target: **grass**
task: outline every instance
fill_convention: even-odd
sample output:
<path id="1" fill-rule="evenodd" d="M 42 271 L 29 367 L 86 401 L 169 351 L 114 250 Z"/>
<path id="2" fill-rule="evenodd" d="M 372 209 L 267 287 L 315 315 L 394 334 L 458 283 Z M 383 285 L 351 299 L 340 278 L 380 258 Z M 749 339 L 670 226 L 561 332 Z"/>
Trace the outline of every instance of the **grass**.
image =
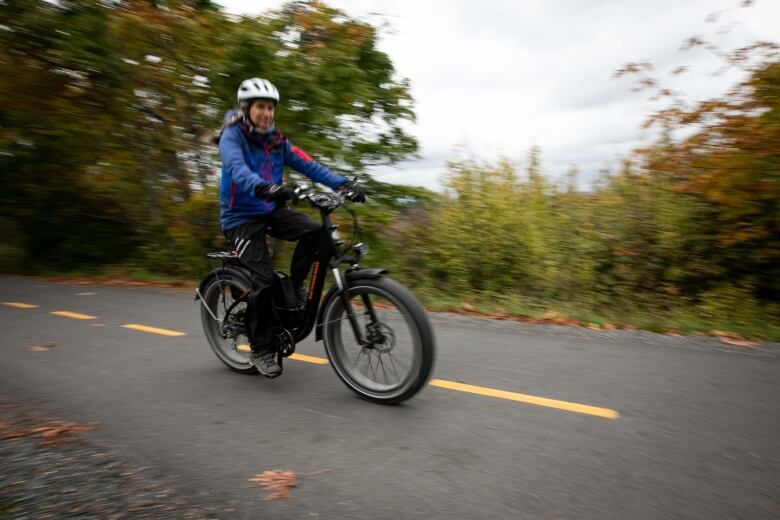
<path id="1" fill-rule="evenodd" d="M 433 311 L 454 312 L 465 314 L 538 323 L 544 323 L 579 326 L 595 329 L 626 329 L 671 334 L 700 334 L 725 337 L 742 338 L 757 341 L 780 341 L 780 319 L 755 313 L 740 315 L 738 320 L 712 316 L 709 312 L 687 307 L 672 310 L 638 306 L 623 302 L 610 306 L 529 298 L 517 295 L 496 296 L 491 294 L 475 293 L 464 295 L 449 293 L 429 287 L 411 287 L 414 293 L 426 308 Z M 36 271 L 28 274 L 58 279 L 65 279 L 122 285 L 146 285 L 168 287 L 195 287 L 199 280 L 159 274 L 134 266 L 115 266 L 103 268 L 62 271 Z M 287 255 L 283 254 L 276 262 L 277 266 L 287 265 Z"/>
<path id="2" fill-rule="evenodd" d="M 142 268 L 119 266 L 95 269 L 77 269 L 65 271 L 45 270 L 38 270 L 31 272 L 6 272 L 6 274 L 18 274 L 46 278 L 56 280 L 64 280 L 78 282 L 82 281 L 86 282 L 113 285 L 142 285 L 168 287 L 196 287 L 199 281 L 187 278 L 164 275 L 150 272 Z"/>
<path id="3" fill-rule="evenodd" d="M 708 319 L 694 309 L 685 308 L 677 310 L 645 308 L 625 304 L 609 307 L 553 301 L 532 301 L 519 297 L 496 298 L 472 293 L 465 297 L 423 289 L 415 292 L 425 307 L 435 311 L 455 312 L 523 321 L 580 326 L 596 329 L 614 329 L 637 330 L 667 334 L 694 334 L 748 339 L 756 341 L 780 341 L 780 323 L 771 317 L 757 316 L 750 320 L 741 322 L 731 319 Z"/>

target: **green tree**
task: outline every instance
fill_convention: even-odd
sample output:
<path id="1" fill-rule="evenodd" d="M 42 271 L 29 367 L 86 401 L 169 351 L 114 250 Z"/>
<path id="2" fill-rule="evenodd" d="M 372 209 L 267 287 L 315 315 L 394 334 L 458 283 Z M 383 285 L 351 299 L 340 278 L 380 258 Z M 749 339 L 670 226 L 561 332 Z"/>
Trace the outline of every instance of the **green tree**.
<path id="1" fill-rule="evenodd" d="M 294 2 L 267 16 L 233 20 L 209 2 L 190 0 L 128 0 L 121 2 L 94 0 L 30 1 L 8 0 L 0 2 L 0 164 L 2 179 L 0 218 L 23 243 L 23 265 L 65 268 L 131 261 L 168 274 L 192 273 L 204 267 L 196 252 L 219 244 L 215 187 L 218 158 L 208 138 L 220 123 L 224 110 L 233 104 L 238 83 L 247 76 L 265 75 L 278 84 L 284 95 L 279 117 L 298 143 L 346 173 L 360 173 L 367 165 L 393 162 L 414 153 L 416 141 L 402 130 L 401 123 L 414 117 L 406 81 L 396 79 L 391 60 L 376 48 L 377 34 L 372 27 L 316 2 Z M 182 226 L 182 216 L 207 228 Z"/>
<path id="2" fill-rule="evenodd" d="M 282 98 L 277 114 L 280 125 L 304 149 L 311 150 L 326 163 L 347 173 L 362 173 L 367 166 L 393 163 L 416 152 L 418 142 L 404 130 L 403 122 L 415 120 L 408 80 L 397 78 L 390 58 L 376 48 L 378 37 L 376 29 L 320 2 L 290 2 L 279 11 L 260 18 L 243 18 L 234 25 L 224 43 L 223 56 L 214 73 L 215 85 L 225 108 L 232 106 L 237 86 L 241 79 L 254 76 L 269 77 L 280 90 Z"/>

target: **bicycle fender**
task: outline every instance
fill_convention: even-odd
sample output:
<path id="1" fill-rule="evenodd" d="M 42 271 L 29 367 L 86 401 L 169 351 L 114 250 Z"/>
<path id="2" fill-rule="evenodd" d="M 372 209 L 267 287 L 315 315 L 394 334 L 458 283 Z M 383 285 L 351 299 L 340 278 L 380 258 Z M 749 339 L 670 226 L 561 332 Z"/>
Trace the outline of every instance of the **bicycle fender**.
<path id="1" fill-rule="evenodd" d="M 366 269 L 357 269 L 345 272 L 346 278 L 348 283 L 362 279 L 377 279 L 383 277 L 388 273 L 388 269 L 376 268 L 368 268 Z M 338 289 L 334 284 L 330 289 L 319 307 L 315 328 L 315 340 L 319 342 L 322 338 L 322 321 L 324 317 L 324 310 L 331 299 L 336 296 Z"/>
<path id="2" fill-rule="evenodd" d="M 196 301 L 200 299 L 200 295 L 204 294 L 206 287 L 217 277 L 228 273 L 233 274 L 244 279 L 248 286 L 251 287 L 251 277 L 247 270 L 236 267 L 228 266 L 215 269 L 208 273 L 201 282 L 195 295 L 195 299 Z"/>
<path id="3" fill-rule="evenodd" d="M 388 273 L 388 269 L 376 268 L 368 268 L 364 269 L 360 269 L 352 270 L 346 272 L 346 277 L 348 281 L 363 279 L 367 278 L 370 279 L 376 279 L 380 278 Z"/>

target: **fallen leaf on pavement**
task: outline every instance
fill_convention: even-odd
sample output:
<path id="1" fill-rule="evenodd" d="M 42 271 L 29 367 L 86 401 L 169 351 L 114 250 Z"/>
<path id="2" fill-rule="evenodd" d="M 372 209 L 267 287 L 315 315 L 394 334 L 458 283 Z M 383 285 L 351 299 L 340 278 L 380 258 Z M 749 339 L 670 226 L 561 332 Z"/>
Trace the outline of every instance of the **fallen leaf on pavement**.
<path id="1" fill-rule="evenodd" d="M 299 481 L 293 471 L 271 470 L 273 471 L 264 471 L 249 480 L 258 484 L 264 489 L 270 492 L 263 500 L 268 501 L 283 498 L 288 498 L 291 496 L 290 489 L 298 487 Z"/>
<path id="2" fill-rule="evenodd" d="M 300 486 L 300 480 L 297 474 L 291 470 L 272 470 L 270 471 L 265 471 L 254 476 L 250 481 L 259 485 L 265 490 L 271 492 L 262 500 L 267 501 L 283 498 L 289 498 L 291 495 L 290 489 Z M 329 472 L 331 470 L 321 470 L 304 474 L 300 477 L 302 478 L 321 475 Z"/>
<path id="3" fill-rule="evenodd" d="M 732 345 L 746 347 L 756 347 L 758 343 L 746 339 L 738 334 L 724 331 L 715 330 L 711 332 L 722 341 L 721 342 Z"/>
<path id="4" fill-rule="evenodd" d="M 40 344 L 28 347 L 30 351 L 36 352 L 45 351 L 56 345 L 53 343 L 43 343 L 41 344 Z"/>
<path id="5" fill-rule="evenodd" d="M 73 422 L 51 421 L 42 425 L 22 430 L 11 431 L 0 435 L 0 439 L 4 440 L 22 438 L 37 435 L 42 437 L 41 445 L 46 446 L 60 446 L 71 442 L 74 435 L 95 430 L 95 424 L 83 425 L 79 425 Z"/>
<path id="6" fill-rule="evenodd" d="M 758 344 L 759 343 L 747 340 L 728 337 L 721 337 L 720 340 L 721 342 L 732 345 L 752 348 L 757 347 Z"/>

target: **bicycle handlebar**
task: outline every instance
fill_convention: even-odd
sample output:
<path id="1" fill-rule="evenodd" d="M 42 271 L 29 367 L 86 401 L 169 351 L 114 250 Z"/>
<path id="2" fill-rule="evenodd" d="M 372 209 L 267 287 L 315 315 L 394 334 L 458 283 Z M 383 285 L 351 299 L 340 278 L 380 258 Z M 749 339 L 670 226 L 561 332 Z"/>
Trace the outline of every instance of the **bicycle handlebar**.
<path id="1" fill-rule="evenodd" d="M 312 206 L 332 212 L 344 203 L 348 194 L 343 191 L 338 191 L 332 194 L 314 191 L 312 188 L 306 185 L 302 185 L 294 188 L 294 198 L 298 201 L 307 200 Z"/>

